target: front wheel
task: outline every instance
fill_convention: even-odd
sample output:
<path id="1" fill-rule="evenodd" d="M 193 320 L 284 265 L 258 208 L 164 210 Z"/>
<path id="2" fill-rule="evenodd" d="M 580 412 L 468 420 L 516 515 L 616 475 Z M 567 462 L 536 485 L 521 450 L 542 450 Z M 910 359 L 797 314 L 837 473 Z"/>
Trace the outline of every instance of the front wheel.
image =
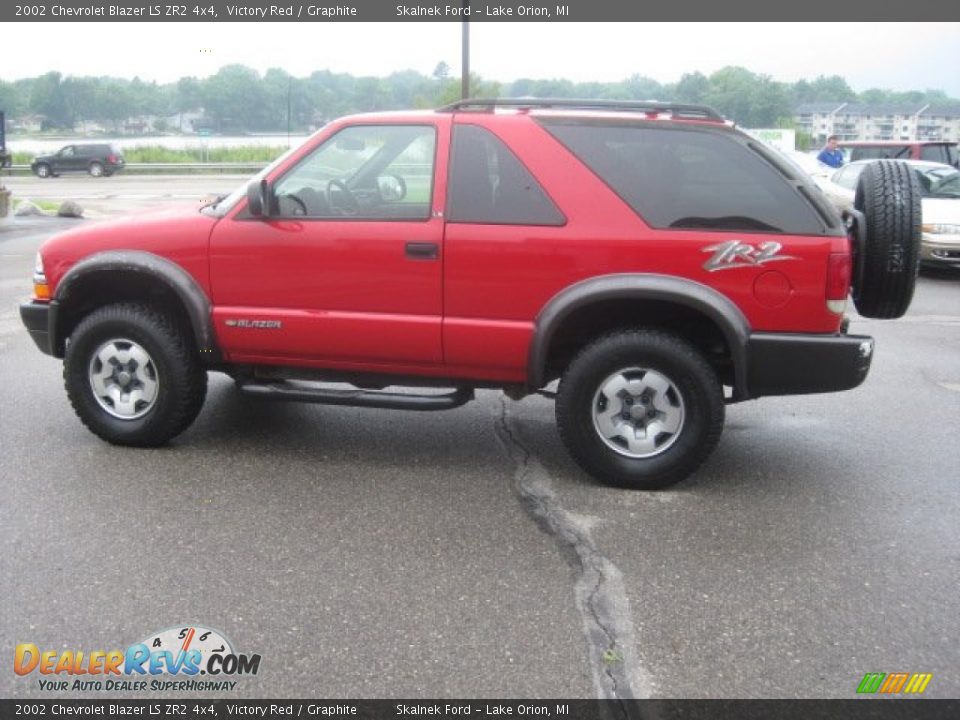
<path id="1" fill-rule="evenodd" d="M 81 321 L 70 337 L 64 363 L 64 379 L 69 399 L 81 421 L 95 434 L 113 444 L 146 447 L 162 445 L 188 427 L 200 411 L 206 395 L 207 376 L 184 331 L 168 317 L 147 306 L 122 304 L 100 308 Z"/>
<path id="2" fill-rule="evenodd" d="M 716 446 L 723 428 L 725 406 L 721 385 L 715 373 L 699 351 L 682 338 L 656 329 L 624 330 L 602 337 L 582 350 L 569 365 L 561 380 L 556 407 L 558 427 L 562 440 L 575 460 L 587 471 L 602 481 L 632 489 L 655 490 L 680 482 L 700 466 Z"/>
<path id="3" fill-rule="evenodd" d="M 40 178 L 46 178 L 51 176 L 51 171 L 49 166 L 45 164 L 39 164 L 35 170 L 35 174 Z"/>

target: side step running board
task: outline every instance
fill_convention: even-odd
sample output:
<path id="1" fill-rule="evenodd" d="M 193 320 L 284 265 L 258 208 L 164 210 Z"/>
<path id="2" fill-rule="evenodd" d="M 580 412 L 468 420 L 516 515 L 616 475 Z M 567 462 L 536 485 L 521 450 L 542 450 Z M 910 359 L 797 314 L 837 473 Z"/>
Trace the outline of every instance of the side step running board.
<path id="1" fill-rule="evenodd" d="M 453 409 L 474 399 L 474 388 L 459 388 L 450 393 L 438 394 L 413 394 L 357 389 L 331 389 L 298 385 L 284 381 L 266 383 L 252 382 L 239 384 L 240 391 L 248 396 L 276 400 L 306 402 L 322 404 L 367 407 L 372 408 L 429 411 Z"/>

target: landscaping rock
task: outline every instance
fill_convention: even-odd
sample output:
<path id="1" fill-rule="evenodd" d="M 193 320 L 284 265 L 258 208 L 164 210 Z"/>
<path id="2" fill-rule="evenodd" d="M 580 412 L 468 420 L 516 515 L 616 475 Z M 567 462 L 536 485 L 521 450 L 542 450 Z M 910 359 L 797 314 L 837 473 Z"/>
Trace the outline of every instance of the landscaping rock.
<path id="1" fill-rule="evenodd" d="M 65 200 L 60 206 L 57 212 L 58 217 L 62 217 L 83 218 L 83 209 L 77 202 L 70 200 Z"/>
<path id="2" fill-rule="evenodd" d="M 28 200 L 22 200 L 17 206 L 14 212 L 14 216 L 37 216 L 44 215 L 44 213 L 40 207 Z"/>

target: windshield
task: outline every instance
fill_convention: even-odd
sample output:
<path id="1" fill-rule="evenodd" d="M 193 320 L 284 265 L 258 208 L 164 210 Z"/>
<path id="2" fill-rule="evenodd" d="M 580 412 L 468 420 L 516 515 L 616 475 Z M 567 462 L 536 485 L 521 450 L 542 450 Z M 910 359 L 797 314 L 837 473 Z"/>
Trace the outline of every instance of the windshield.
<path id="1" fill-rule="evenodd" d="M 290 148 L 276 159 L 229 194 L 211 204 L 200 209 L 202 213 L 218 217 L 222 217 L 233 208 L 240 199 L 246 197 L 247 189 L 251 181 L 258 181 L 264 178 L 276 167 L 284 161 L 301 146 L 298 145 Z"/>
<path id="2" fill-rule="evenodd" d="M 936 167 L 927 169 L 917 169 L 917 174 L 919 178 L 924 197 L 941 198 L 960 198 L 960 173 L 957 169 L 946 167 Z"/>

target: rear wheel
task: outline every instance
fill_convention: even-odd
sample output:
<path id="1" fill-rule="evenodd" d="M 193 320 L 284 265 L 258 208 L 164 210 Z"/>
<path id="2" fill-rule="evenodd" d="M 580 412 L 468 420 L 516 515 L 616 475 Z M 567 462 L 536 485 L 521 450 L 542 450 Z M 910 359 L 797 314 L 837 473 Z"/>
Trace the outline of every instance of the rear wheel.
<path id="1" fill-rule="evenodd" d="M 122 304 L 108 306 L 92 312 L 75 329 L 68 343 L 64 366 L 64 379 L 68 395 L 76 413 L 84 424 L 102 439 L 115 444 L 147 447 L 163 444 L 187 428 L 199 413 L 206 395 L 207 376 L 185 333 L 168 317 L 147 306 Z"/>
<path id="2" fill-rule="evenodd" d="M 94 177 L 101 177 L 104 173 L 104 168 L 102 164 L 98 162 L 92 162 L 89 167 L 89 174 Z"/>
<path id="3" fill-rule="evenodd" d="M 574 459 L 587 471 L 604 482 L 635 489 L 654 490 L 679 482 L 699 467 L 717 445 L 723 426 L 725 409 L 722 388 L 712 368 L 694 347 L 680 338 L 655 329 L 624 330 L 599 339 L 580 352 L 562 376 L 556 408 L 560 436 Z"/>
<path id="4" fill-rule="evenodd" d="M 858 254 L 853 293 L 854 304 L 861 315 L 871 318 L 897 318 L 905 314 L 912 300 L 919 264 L 921 229 L 921 191 L 916 174 L 907 163 L 901 161 L 881 160 L 869 164 L 862 170 L 856 191 L 854 205 L 866 217 L 866 231 L 864 235 L 864 246 Z"/>

